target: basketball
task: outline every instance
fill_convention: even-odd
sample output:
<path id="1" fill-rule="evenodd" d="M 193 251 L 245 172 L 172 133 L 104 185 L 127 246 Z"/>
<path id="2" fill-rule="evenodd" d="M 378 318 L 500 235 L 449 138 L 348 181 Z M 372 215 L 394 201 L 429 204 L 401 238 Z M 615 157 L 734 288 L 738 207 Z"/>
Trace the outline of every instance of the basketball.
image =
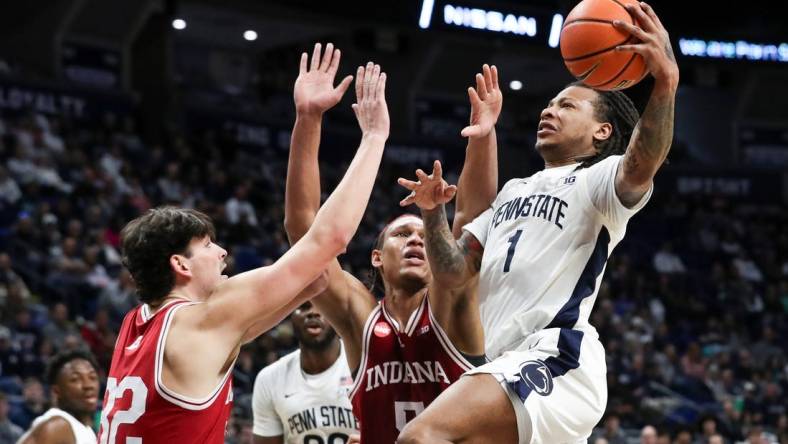
<path id="1" fill-rule="evenodd" d="M 601 90 L 616 90 L 631 87 L 643 79 L 648 72 L 642 55 L 629 51 L 615 51 L 616 46 L 624 44 L 637 43 L 637 39 L 626 32 L 616 29 L 612 23 L 616 20 L 637 25 L 635 18 L 625 9 L 624 4 L 637 4 L 636 0 L 583 0 L 573 8 L 567 17 L 560 34 L 560 48 L 562 57 L 570 73 L 587 86 Z"/>

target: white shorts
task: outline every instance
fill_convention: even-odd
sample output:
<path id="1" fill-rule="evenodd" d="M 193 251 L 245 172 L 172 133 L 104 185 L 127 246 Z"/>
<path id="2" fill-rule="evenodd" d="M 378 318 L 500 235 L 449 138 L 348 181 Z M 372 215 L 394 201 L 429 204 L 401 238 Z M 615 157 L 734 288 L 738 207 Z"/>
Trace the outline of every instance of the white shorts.
<path id="1" fill-rule="evenodd" d="M 607 401 L 606 368 L 604 348 L 595 336 L 578 330 L 551 328 L 530 335 L 516 350 L 507 352 L 490 362 L 467 372 L 466 375 L 479 374 L 490 374 L 496 377 L 512 402 L 517 418 L 519 440 L 520 444 L 544 444 L 585 443 L 604 413 Z"/>

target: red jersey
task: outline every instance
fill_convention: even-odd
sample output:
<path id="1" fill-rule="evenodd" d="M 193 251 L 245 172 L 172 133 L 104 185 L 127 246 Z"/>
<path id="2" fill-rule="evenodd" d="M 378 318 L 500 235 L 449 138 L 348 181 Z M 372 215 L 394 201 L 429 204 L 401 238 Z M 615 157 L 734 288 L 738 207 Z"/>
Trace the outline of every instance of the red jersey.
<path id="1" fill-rule="evenodd" d="M 99 444 L 124 444 L 134 442 L 148 444 L 199 443 L 223 444 L 226 425 L 232 409 L 232 367 L 210 396 L 200 399 L 190 398 L 180 395 L 165 387 L 161 379 L 163 364 L 164 345 L 173 315 L 181 308 L 192 304 L 185 301 L 178 301 L 167 305 L 151 316 L 148 305 L 140 306 L 130 311 L 125 317 L 121 327 L 114 351 L 105 394 L 99 434 Z"/>
<path id="2" fill-rule="evenodd" d="M 360 420 L 362 444 L 392 444 L 407 422 L 421 412 L 444 390 L 472 366 L 452 344 L 431 313 L 426 295 L 421 305 L 412 315 L 404 329 L 400 329 L 396 320 L 386 312 L 385 304 L 382 300 L 369 316 L 363 331 L 363 346 L 359 369 L 355 377 L 355 383 L 350 394 L 354 414 Z"/>

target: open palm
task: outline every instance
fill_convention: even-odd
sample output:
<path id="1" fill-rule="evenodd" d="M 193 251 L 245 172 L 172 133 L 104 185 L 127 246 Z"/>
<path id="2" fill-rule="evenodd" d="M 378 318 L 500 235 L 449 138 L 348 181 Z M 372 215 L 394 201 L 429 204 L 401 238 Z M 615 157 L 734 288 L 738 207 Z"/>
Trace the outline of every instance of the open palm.
<path id="1" fill-rule="evenodd" d="M 299 74 L 294 86 L 294 99 L 297 112 L 303 114 L 322 114 L 339 102 L 351 83 L 352 76 L 346 76 L 336 88 L 333 85 L 339 65 L 341 54 L 339 49 L 334 49 L 331 43 L 327 44 L 325 52 L 321 58 L 321 43 L 316 43 L 309 67 L 307 67 L 307 53 L 302 53 L 300 64 Z"/>
<path id="2" fill-rule="evenodd" d="M 483 73 L 476 73 L 476 88 L 470 87 L 468 89 L 469 98 L 471 105 L 471 112 L 470 125 L 462 130 L 461 135 L 464 137 L 483 137 L 489 134 L 496 123 L 501 111 L 503 98 L 498 82 L 498 73 L 496 67 L 485 64 L 483 67 Z"/>

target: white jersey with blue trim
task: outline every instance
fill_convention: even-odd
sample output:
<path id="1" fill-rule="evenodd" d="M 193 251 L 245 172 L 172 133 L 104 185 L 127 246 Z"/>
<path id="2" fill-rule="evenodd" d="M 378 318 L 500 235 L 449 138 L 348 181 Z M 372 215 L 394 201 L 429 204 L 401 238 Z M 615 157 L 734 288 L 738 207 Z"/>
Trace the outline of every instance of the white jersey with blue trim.
<path id="1" fill-rule="evenodd" d="M 302 370 L 300 358 L 300 349 L 287 355 L 260 371 L 255 381 L 252 400 L 253 416 L 253 434 L 264 437 L 282 436 L 283 443 L 290 444 L 347 442 L 350 435 L 358 433 L 359 425 L 352 411 L 352 406 L 348 395 L 353 385 L 353 381 L 347 362 L 344 346 L 340 345 L 340 354 L 334 363 L 323 372 L 313 375 L 307 374 Z"/>
<path id="2" fill-rule="evenodd" d="M 579 330 L 596 338 L 598 334 L 588 321 L 609 255 L 624 236 L 629 218 L 642 208 L 651 196 L 652 189 L 632 208 L 625 207 L 615 192 L 615 178 L 622 156 L 611 156 L 590 167 L 579 169 L 577 164 L 545 169 L 525 179 L 514 179 L 506 183 L 490 208 L 463 228 L 475 236 L 484 247 L 480 273 L 479 292 L 482 323 L 485 331 L 487 356 L 493 360 L 504 352 L 518 348 L 530 334 L 546 328 L 566 328 Z"/>

